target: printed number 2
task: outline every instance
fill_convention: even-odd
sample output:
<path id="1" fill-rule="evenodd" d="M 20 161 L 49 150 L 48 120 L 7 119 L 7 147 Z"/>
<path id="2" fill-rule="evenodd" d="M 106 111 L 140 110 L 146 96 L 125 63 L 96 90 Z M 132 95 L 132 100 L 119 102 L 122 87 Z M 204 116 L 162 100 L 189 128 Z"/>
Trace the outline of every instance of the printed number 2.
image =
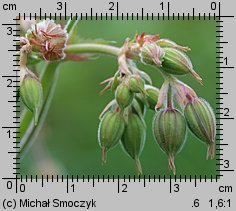
<path id="1" fill-rule="evenodd" d="M 110 8 L 108 9 L 113 11 L 114 9 L 114 7 L 115 3 L 113 2 L 109 2 Z"/>
<path id="2" fill-rule="evenodd" d="M 127 184 L 122 184 L 122 192 L 127 192 Z"/>

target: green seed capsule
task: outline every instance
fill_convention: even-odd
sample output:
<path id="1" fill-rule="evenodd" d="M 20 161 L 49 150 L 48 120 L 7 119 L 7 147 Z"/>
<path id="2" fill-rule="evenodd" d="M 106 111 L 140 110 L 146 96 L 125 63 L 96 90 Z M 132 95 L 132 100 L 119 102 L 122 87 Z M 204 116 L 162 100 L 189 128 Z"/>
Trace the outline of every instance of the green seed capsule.
<path id="1" fill-rule="evenodd" d="M 183 147 L 185 143 L 186 138 L 186 124 L 185 119 L 181 112 L 176 109 L 163 109 L 156 113 L 154 117 L 153 124 L 153 133 L 156 140 L 162 150 L 166 153 L 168 157 L 169 167 L 173 172 L 175 174 L 176 174 L 176 170 L 174 162 L 174 158 L 177 153 L 180 152 Z"/>
<path id="2" fill-rule="evenodd" d="M 42 86 L 39 80 L 34 74 L 30 72 L 30 74 L 28 73 L 25 75 L 22 81 L 20 88 L 20 96 L 23 102 L 29 110 L 33 113 L 34 117 L 34 122 L 36 126 L 38 122 L 38 115 L 39 109 L 43 101 L 43 95 Z"/>
<path id="3" fill-rule="evenodd" d="M 125 83 L 121 83 L 117 88 L 115 94 L 115 98 L 119 106 L 123 109 L 130 105 L 133 99 L 134 95 L 134 92 L 133 94 Z"/>
<path id="4" fill-rule="evenodd" d="M 149 85 L 145 85 L 145 90 L 147 93 L 147 97 L 148 107 L 153 110 L 155 110 L 155 107 L 157 103 L 159 94 L 159 89 L 158 89 L 155 87 Z"/>
<path id="5" fill-rule="evenodd" d="M 190 60 L 187 55 L 184 54 L 184 53 L 177 49 L 167 47 L 169 48 L 164 48 L 164 52 L 165 52 L 163 59 L 162 65 L 162 69 L 168 73 L 177 75 L 181 75 L 189 73 L 189 69 L 192 69 L 192 64 Z"/>
<path id="6" fill-rule="evenodd" d="M 166 72 L 170 74 L 179 75 L 183 75 L 189 73 L 191 73 L 202 85 L 202 80 L 200 76 L 193 70 L 192 64 L 190 60 L 186 54 L 177 49 L 167 47 L 162 49 L 164 49 L 164 55 L 161 69 Z"/>
<path id="7" fill-rule="evenodd" d="M 130 114 L 129 119 L 128 126 L 127 124 L 123 135 L 121 139 L 121 141 L 124 151 L 133 159 L 134 159 L 137 171 L 139 175 L 142 174 L 142 170 L 139 158 L 143 150 L 146 138 L 146 131 L 145 126 L 139 116 L 135 114 Z"/>
<path id="8" fill-rule="evenodd" d="M 108 111 L 104 116 L 101 121 L 99 125 L 98 134 L 98 138 L 99 144 L 101 148 L 102 152 L 102 161 L 104 165 L 106 162 L 106 153 L 112 148 L 117 145 L 124 131 L 125 125 L 124 119 L 122 114 L 118 112 Z"/>
<path id="9" fill-rule="evenodd" d="M 211 159 L 215 158 L 214 157 L 214 153 L 215 137 L 216 129 L 215 116 L 213 111 L 211 107 L 208 102 L 203 99 L 199 98 L 195 98 L 188 103 L 187 104 L 185 108 L 184 114 L 188 124 L 188 126 L 194 135 L 198 137 L 200 140 L 208 145 L 207 160 L 210 155 Z"/>

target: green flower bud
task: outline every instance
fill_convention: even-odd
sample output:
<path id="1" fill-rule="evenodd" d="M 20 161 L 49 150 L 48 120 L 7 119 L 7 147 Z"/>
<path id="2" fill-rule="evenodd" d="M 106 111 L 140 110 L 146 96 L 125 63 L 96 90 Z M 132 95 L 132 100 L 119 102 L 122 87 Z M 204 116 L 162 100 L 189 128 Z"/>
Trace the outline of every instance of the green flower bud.
<path id="1" fill-rule="evenodd" d="M 38 113 L 41 105 L 43 101 L 43 95 L 42 86 L 38 78 L 31 72 L 30 72 L 27 70 L 21 83 L 20 90 L 20 96 L 23 102 L 29 110 L 33 113 L 34 117 L 34 122 L 36 126 L 38 122 Z"/>
<path id="2" fill-rule="evenodd" d="M 134 158 L 136 168 L 139 175 L 142 174 L 142 170 L 139 158 L 143 150 L 146 138 L 146 128 L 139 116 L 135 114 L 130 114 L 129 117 L 129 121 L 125 128 L 124 134 L 123 135 L 121 139 L 121 142 L 124 150 L 133 160 Z"/>
<path id="3" fill-rule="evenodd" d="M 160 39 L 156 41 L 156 44 L 161 47 L 163 48 L 167 47 L 176 48 L 178 49 L 186 52 L 191 50 L 191 49 L 187 47 L 181 46 L 172 41 L 168 39 Z"/>
<path id="4" fill-rule="evenodd" d="M 186 54 L 177 49 L 167 47 L 162 49 L 164 49 L 164 55 L 161 69 L 166 72 L 170 74 L 179 75 L 183 75 L 189 73 L 190 73 L 201 83 L 202 83 L 202 79 L 201 78 L 193 69 L 192 64 L 190 60 Z"/>
<path id="5" fill-rule="evenodd" d="M 129 79 L 128 81 L 129 87 L 130 90 L 135 93 L 140 93 L 144 91 L 144 82 L 142 78 L 140 76 L 136 75 L 132 75 Z"/>
<path id="6" fill-rule="evenodd" d="M 121 83 L 117 88 L 115 94 L 115 98 L 119 106 L 123 109 L 130 105 L 133 99 L 134 95 L 134 92 L 133 94 L 125 83 Z"/>
<path id="7" fill-rule="evenodd" d="M 101 148 L 102 152 L 102 161 L 104 165 L 106 162 L 106 153 L 115 146 L 117 145 L 124 131 L 125 125 L 124 119 L 122 114 L 118 112 L 108 111 L 103 117 L 99 125 L 98 134 L 98 138 L 99 144 Z"/>
<path id="8" fill-rule="evenodd" d="M 147 98 L 148 106 L 150 109 L 155 110 L 155 107 L 157 103 L 159 94 L 159 89 L 153 86 L 149 85 L 145 85 L 145 90 L 147 94 Z"/>
<path id="9" fill-rule="evenodd" d="M 162 150 L 166 153 L 168 157 L 169 167 L 173 172 L 175 174 L 176 174 L 176 170 L 174 162 L 174 158 L 177 153 L 180 152 L 183 147 L 185 143 L 186 137 L 186 124 L 185 119 L 181 112 L 176 109 L 163 109 L 156 113 L 154 117 L 153 124 L 153 133 L 156 140 Z"/>
<path id="10" fill-rule="evenodd" d="M 214 157 L 214 153 L 215 137 L 216 129 L 215 116 L 213 110 L 209 104 L 208 102 L 203 99 L 199 98 L 195 98 L 190 101 L 187 104 L 184 111 L 184 114 L 187 121 L 188 126 L 193 134 L 199 138 L 200 140 L 208 145 L 207 160 L 209 156 L 210 156 L 212 160 Z"/>
<path id="11" fill-rule="evenodd" d="M 140 55 L 141 61 L 145 64 L 156 65 L 160 67 L 162 63 L 162 59 L 164 55 L 164 53 L 163 49 L 156 45 L 155 42 L 145 42 L 142 47 L 140 51 Z"/>

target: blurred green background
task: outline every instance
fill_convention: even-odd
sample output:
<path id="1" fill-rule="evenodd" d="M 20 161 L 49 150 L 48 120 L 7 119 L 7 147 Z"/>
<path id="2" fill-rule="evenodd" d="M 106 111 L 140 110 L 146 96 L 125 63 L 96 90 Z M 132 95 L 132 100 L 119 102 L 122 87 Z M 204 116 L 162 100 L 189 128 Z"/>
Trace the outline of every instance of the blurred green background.
<path id="1" fill-rule="evenodd" d="M 98 95 L 102 88 L 99 83 L 105 79 L 114 75 L 117 68 L 117 63 L 116 58 L 107 56 L 100 56 L 98 59 L 90 61 L 74 62 L 67 62 L 62 64 L 55 94 L 47 117 L 43 127 L 36 141 L 21 162 L 21 172 L 23 175 L 28 174 L 50 174 L 109 175 L 135 175 L 136 173 L 133 161 L 123 152 L 120 145 L 108 153 L 108 160 L 106 165 L 101 165 L 101 157 L 100 150 L 97 139 L 97 130 L 99 123 L 98 117 L 100 113 L 109 101 L 115 96 L 109 91 L 102 96 Z M 117 46 L 121 46 L 126 37 L 133 38 L 136 33 L 146 32 L 146 34 L 160 34 L 162 38 L 168 38 L 184 46 L 189 46 L 192 50 L 188 54 L 192 61 L 194 68 L 204 80 L 204 87 L 196 82 L 191 75 L 183 76 L 178 78 L 190 85 L 200 96 L 208 100 L 214 109 L 216 101 L 215 89 L 216 83 L 215 65 L 216 59 L 216 42 L 215 21 L 192 21 L 188 20 L 184 21 L 89 21 L 84 20 L 79 22 L 78 29 L 78 35 L 82 38 L 89 38 L 94 39 L 99 38 L 117 41 Z M 198 140 L 188 131 L 187 141 L 181 153 L 176 156 L 177 175 L 206 175 L 209 177 L 216 174 L 216 160 L 205 160 L 207 147 Z M 142 164 L 144 175 L 169 175 L 167 158 L 156 143 L 152 134 L 152 119 L 154 115 L 154 111 L 148 111 L 145 119 L 147 124 L 147 138 L 145 147 L 140 159 Z M 139 65 L 141 69 L 146 71 L 151 77 L 155 86 L 160 87 L 163 81 L 160 73 L 155 69 L 149 66 Z"/>

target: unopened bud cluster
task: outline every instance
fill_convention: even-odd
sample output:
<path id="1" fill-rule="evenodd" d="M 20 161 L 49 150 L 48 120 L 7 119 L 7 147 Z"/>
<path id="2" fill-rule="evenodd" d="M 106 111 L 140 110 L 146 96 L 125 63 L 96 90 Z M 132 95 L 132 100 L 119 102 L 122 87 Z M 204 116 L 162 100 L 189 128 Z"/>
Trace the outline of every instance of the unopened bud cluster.
<path id="1" fill-rule="evenodd" d="M 153 119 L 153 135 L 161 149 L 167 156 L 169 168 L 176 175 L 175 157 L 183 148 L 187 139 L 187 132 L 188 128 L 199 140 L 207 144 L 208 148 L 207 157 L 214 158 L 215 132 L 216 125 L 214 112 L 207 101 L 198 97 L 194 90 L 186 84 L 176 79 L 175 75 L 181 75 L 191 73 L 202 85 L 202 80 L 198 74 L 193 70 L 192 64 L 189 58 L 185 53 L 191 49 L 181 46 L 167 39 L 159 39 L 159 34 L 154 36 L 141 34 L 136 36 L 136 41 L 125 42 L 123 48 L 130 52 L 123 52 L 118 59 L 119 69 L 113 77 L 104 81 L 109 83 L 101 93 L 111 89 L 115 97 L 105 108 L 101 115 L 101 120 L 99 128 L 99 143 L 102 150 L 102 159 L 104 164 L 106 160 L 106 153 L 115 146 L 120 143 L 123 149 L 134 161 L 138 174 L 142 174 L 140 156 L 144 148 L 146 136 L 146 125 L 145 121 L 146 107 L 156 112 Z M 141 62 L 157 67 L 165 76 L 165 80 L 160 89 L 153 86 L 151 79 L 148 74 L 138 69 L 135 63 L 130 61 L 125 55 L 131 52 L 138 53 Z"/>

